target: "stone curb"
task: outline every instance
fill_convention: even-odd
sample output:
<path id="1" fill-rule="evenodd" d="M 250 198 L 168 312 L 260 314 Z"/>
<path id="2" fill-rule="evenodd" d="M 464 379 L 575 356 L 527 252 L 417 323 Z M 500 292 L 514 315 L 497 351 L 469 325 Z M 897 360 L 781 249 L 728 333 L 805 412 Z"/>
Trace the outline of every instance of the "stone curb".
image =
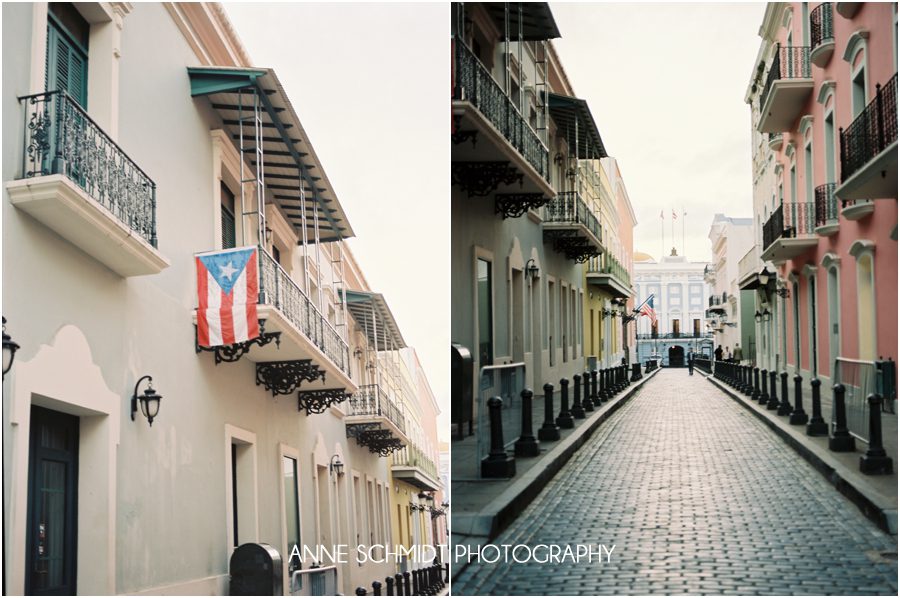
<path id="1" fill-rule="evenodd" d="M 641 380 L 632 384 L 624 391 L 603 405 L 576 428 L 576 432 L 558 442 L 540 458 L 539 462 L 535 464 L 509 487 L 477 513 L 454 516 L 453 528 L 460 522 L 470 536 L 484 537 L 486 543 L 495 538 L 512 523 L 549 482 L 605 420 L 635 395 L 639 389 L 659 372 L 660 367 L 649 374 L 644 374 Z M 467 563 L 452 574 L 454 578 L 464 571 L 469 563 Z"/>
<path id="2" fill-rule="evenodd" d="M 890 534 L 897 534 L 897 503 L 873 488 L 869 488 L 851 477 L 851 471 L 844 465 L 826 455 L 822 456 L 805 436 L 793 433 L 792 429 L 786 429 L 781 425 L 781 421 L 768 417 L 768 412 L 762 412 L 753 404 L 728 386 L 712 376 L 703 373 L 707 380 L 740 405 L 744 407 L 780 437 L 805 460 L 813 466 L 826 480 L 860 509 L 864 515 L 884 531 Z"/>

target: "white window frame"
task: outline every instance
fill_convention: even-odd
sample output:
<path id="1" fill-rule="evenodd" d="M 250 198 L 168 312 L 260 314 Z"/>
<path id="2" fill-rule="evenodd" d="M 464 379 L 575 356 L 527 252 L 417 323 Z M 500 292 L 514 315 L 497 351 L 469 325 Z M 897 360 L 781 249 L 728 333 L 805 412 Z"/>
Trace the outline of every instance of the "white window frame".
<path id="1" fill-rule="evenodd" d="M 243 497 L 252 499 L 249 509 L 239 506 L 241 513 L 251 512 L 250 531 L 250 538 L 246 538 L 246 542 L 257 542 L 259 538 L 258 459 L 256 434 L 248 430 L 229 424 L 225 424 L 225 438 L 226 470 L 225 474 L 226 504 L 226 548 L 225 555 L 227 564 L 233 551 L 235 544 L 233 529 L 234 509 L 234 503 L 232 493 L 233 485 L 232 444 L 249 445 L 249 455 L 251 486 L 249 490 L 249 496 Z M 242 528 L 241 522 L 244 518 L 239 515 L 238 526 Z"/>

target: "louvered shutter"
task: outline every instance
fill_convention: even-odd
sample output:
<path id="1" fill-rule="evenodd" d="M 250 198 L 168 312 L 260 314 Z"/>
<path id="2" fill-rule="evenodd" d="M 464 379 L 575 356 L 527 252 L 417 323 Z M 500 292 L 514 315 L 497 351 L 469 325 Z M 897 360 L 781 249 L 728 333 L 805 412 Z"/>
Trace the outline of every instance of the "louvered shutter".
<path id="1" fill-rule="evenodd" d="M 222 247 L 224 249 L 234 248 L 236 244 L 235 231 L 235 217 L 226 206 L 222 205 L 221 210 Z"/>
<path id="2" fill-rule="evenodd" d="M 47 91 L 64 90 L 83 107 L 87 108 L 87 70 L 88 62 L 82 51 L 74 46 L 52 21 L 48 25 L 48 37 L 45 67 L 45 82 Z"/>

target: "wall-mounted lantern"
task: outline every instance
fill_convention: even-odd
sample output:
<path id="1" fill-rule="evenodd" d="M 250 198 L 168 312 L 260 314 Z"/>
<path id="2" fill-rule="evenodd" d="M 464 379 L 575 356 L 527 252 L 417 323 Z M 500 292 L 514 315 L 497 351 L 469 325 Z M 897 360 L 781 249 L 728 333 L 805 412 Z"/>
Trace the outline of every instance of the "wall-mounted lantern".
<path id="1" fill-rule="evenodd" d="M 146 374 L 137 381 L 131 401 L 131 420 L 135 421 L 135 414 L 138 409 L 138 403 L 140 403 L 140 410 L 151 426 L 158 414 L 161 397 L 152 387 L 152 377 Z M 144 380 L 148 380 L 148 387 L 142 395 L 138 396 L 138 389 L 140 385 Z"/>
<path id="2" fill-rule="evenodd" d="M 6 321 L 5 317 L 2 317 L 2 375 L 4 378 L 13 365 L 16 352 L 19 348 L 19 345 L 12 340 L 11 336 L 6 333 Z"/>

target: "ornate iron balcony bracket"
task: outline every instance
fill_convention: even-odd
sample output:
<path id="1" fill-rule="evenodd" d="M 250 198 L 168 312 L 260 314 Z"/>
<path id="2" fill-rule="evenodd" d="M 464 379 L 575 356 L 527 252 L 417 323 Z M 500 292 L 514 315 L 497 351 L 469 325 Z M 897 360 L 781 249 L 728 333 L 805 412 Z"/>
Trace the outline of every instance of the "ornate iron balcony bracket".
<path id="1" fill-rule="evenodd" d="M 303 381 L 314 382 L 318 377 L 325 383 L 325 372 L 321 370 L 309 360 L 297 360 L 295 361 L 286 361 L 257 363 L 256 370 L 256 384 L 265 386 L 266 390 L 270 390 L 273 396 L 278 394 L 289 395 L 299 388 Z"/>
<path id="2" fill-rule="evenodd" d="M 542 207 L 551 199 L 541 193 L 499 193 L 495 195 L 495 213 L 502 215 L 503 219 L 510 218 L 516 218 L 525 214 L 528 210 Z"/>
<path id="3" fill-rule="evenodd" d="M 195 351 L 198 355 L 201 351 L 213 352 L 215 356 L 215 365 L 223 362 L 230 363 L 236 362 L 250 351 L 252 345 L 265 346 L 275 340 L 276 346 L 280 347 L 280 338 L 281 332 L 264 333 L 264 320 L 259 320 L 260 334 L 257 338 L 235 344 L 213 347 L 204 347 L 199 344 L 196 324 L 195 327 Z"/>
<path id="4" fill-rule="evenodd" d="M 368 448 L 371 453 L 376 453 L 382 456 L 387 456 L 393 452 L 405 448 L 402 442 L 399 438 L 394 438 L 390 430 L 384 429 L 377 423 L 358 423 L 356 424 L 348 424 L 346 432 L 348 438 L 356 438 L 358 445 Z"/>
<path id="5" fill-rule="evenodd" d="M 332 389 L 318 389 L 298 392 L 298 410 L 306 410 L 307 415 L 322 413 L 331 406 L 343 402 L 349 398 L 351 394 L 346 392 L 344 388 L 334 388 Z"/>
<path id="6" fill-rule="evenodd" d="M 521 186 L 524 180 L 524 175 L 520 172 L 507 161 L 490 161 L 486 162 L 454 162 L 451 169 L 452 183 L 457 185 L 471 197 L 486 196 L 495 191 L 502 184 L 511 185 L 518 181 Z"/>

